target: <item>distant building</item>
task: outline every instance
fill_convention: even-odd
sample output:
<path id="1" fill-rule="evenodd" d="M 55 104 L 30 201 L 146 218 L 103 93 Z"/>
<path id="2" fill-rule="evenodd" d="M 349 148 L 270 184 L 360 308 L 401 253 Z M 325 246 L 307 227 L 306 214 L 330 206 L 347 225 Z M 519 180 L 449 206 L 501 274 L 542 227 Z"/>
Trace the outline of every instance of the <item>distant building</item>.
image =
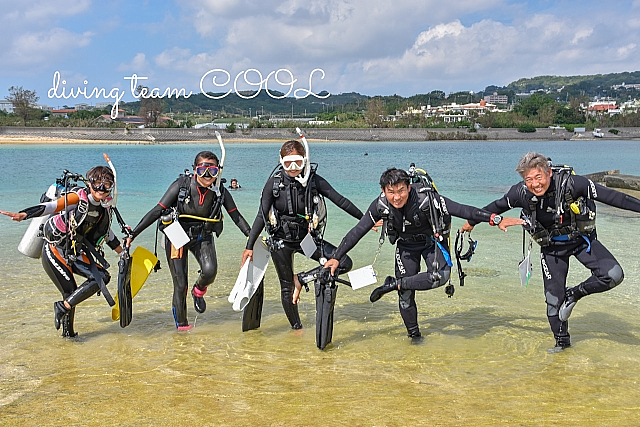
<path id="1" fill-rule="evenodd" d="M 636 113 L 640 110 L 640 101 L 633 99 L 635 100 L 631 100 L 627 101 L 621 105 L 621 109 L 623 113 L 623 114 L 627 114 Z"/>
<path id="2" fill-rule="evenodd" d="M 60 109 L 56 110 L 51 110 L 51 112 L 52 116 L 57 117 L 68 117 L 69 114 L 77 112 L 77 110 L 75 109 Z"/>
<path id="3" fill-rule="evenodd" d="M 88 104 L 84 103 L 80 103 L 75 105 L 75 109 L 78 111 L 87 110 L 93 109 L 93 107 Z"/>
<path id="4" fill-rule="evenodd" d="M 488 103 L 497 104 L 507 104 L 508 102 L 508 96 L 504 95 L 499 95 L 495 92 L 491 95 L 484 96 L 484 100 Z"/>
<path id="5" fill-rule="evenodd" d="M 329 120 L 330 121 L 312 120 L 308 122 L 310 126 L 311 125 L 329 125 L 333 123 L 333 121 Z"/>
<path id="6" fill-rule="evenodd" d="M 117 122 L 124 123 L 130 125 L 134 125 L 140 127 L 145 127 L 145 118 L 138 116 L 125 116 L 124 110 L 120 110 L 118 115 L 115 120 L 111 118 L 110 114 L 101 115 L 97 119 L 97 123 L 110 123 Z M 158 119 L 158 123 L 161 123 L 171 119 L 165 116 L 159 116 Z"/>
<path id="7" fill-rule="evenodd" d="M 612 85 L 613 90 L 617 90 L 621 88 L 626 89 L 631 89 L 640 90 L 640 84 L 627 84 L 623 82 L 621 85 Z"/>
<path id="8" fill-rule="evenodd" d="M 620 108 L 616 105 L 616 101 L 596 101 L 594 102 L 589 102 L 586 113 L 587 117 L 595 117 L 607 115 L 612 116 L 620 113 Z"/>
<path id="9" fill-rule="evenodd" d="M 13 104 L 9 101 L 4 100 L 0 100 L 0 110 L 4 111 L 8 113 L 13 113 Z"/>

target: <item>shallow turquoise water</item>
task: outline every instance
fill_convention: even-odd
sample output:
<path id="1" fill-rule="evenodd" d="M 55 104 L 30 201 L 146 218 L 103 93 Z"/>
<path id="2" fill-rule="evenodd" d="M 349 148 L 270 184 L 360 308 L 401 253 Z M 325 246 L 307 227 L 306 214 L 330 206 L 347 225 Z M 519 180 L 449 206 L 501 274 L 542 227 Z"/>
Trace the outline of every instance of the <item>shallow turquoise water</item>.
<path id="1" fill-rule="evenodd" d="M 208 311 L 197 317 L 189 305 L 190 321 L 197 326 L 187 334 L 175 332 L 170 309 L 172 287 L 168 267 L 153 275 L 134 301 L 134 322 L 124 330 L 110 320 L 110 309 L 101 296 L 92 298 L 77 308 L 78 343 L 61 339 L 53 327 L 51 305 L 59 296 L 38 262 L 20 255 L 16 247 L 27 225 L 0 218 L 0 332 L 4 340 L 0 352 L 0 424 L 37 425 L 172 425 L 180 422 L 210 425 L 579 425 L 635 425 L 639 424 L 640 268 L 637 245 L 640 215 L 599 205 L 598 236 L 616 256 L 625 270 L 625 281 L 615 290 L 581 300 L 571 319 L 573 349 L 551 356 L 545 350 L 554 344 L 546 319 L 539 268 L 535 266 L 530 287 L 520 287 L 516 266 L 521 257 L 521 232 L 515 229 L 506 234 L 482 224 L 472 233 L 480 243 L 472 262 L 464 266 L 470 277 L 450 300 L 441 289 L 421 293 L 417 299 L 424 345 L 412 346 L 407 341 L 395 297 L 387 296 L 375 304 L 367 302 L 371 287 L 355 291 L 341 286 L 336 307 L 333 345 L 321 352 L 315 346 L 313 295 L 304 293 L 300 309 L 305 330 L 290 331 L 279 301 L 278 282 L 272 267 L 268 270 L 262 328 L 243 334 L 240 329 L 241 315 L 226 301 L 238 271 L 244 238 L 230 220 L 217 244 L 220 273 L 207 295 Z M 379 191 L 377 180 L 387 166 L 407 167 L 411 161 L 428 170 L 443 194 L 462 203 L 482 205 L 500 196 L 518 178 L 513 168 L 524 151 L 537 150 L 584 173 L 619 168 L 622 173 L 640 175 L 638 141 L 532 142 L 311 143 L 312 159 L 320 164 L 319 173 L 364 210 Z M 217 143 L 161 145 L 0 145 L 0 209 L 14 211 L 32 205 L 62 169 L 84 173 L 107 152 L 119 170 L 119 209 L 132 227 L 159 199 L 167 187 L 203 148 L 218 152 Z M 248 222 L 253 221 L 262 185 L 277 161 L 278 143 L 227 144 L 226 178 L 237 177 L 243 189 L 232 194 Z M 326 238 L 336 244 L 356 221 L 331 206 Z M 378 237 L 371 233 L 351 252 L 356 267 L 372 263 Z M 376 265 L 379 275 L 392 274 L 392 247 L 386 244 Z M 567 281 L 577 283 L 589 274 L 574 261 Z M 135 243 L 153 249 L 154 232 L 148 229 Z M 302 269 L 312 265 L 300 257 L 296 263 Z M 454 219 L 454 229 L 464 223 Z"/>

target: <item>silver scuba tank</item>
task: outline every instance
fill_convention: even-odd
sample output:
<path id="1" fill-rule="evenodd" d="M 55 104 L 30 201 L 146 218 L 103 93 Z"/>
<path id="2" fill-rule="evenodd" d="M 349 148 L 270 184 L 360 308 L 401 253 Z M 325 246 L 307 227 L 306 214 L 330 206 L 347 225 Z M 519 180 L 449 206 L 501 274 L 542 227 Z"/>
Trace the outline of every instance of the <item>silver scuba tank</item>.
<path id="1" fill-rule="evenodd" d="M 23 254 L 31 258 L 38 259 L 40 258 L 44 242 L 41 233 L 41 228 L 48 219 L 49 215 L 45 216 L 32 218 L 30 223 L 18 246 L 18 251 Z M 56 184 L 52 184 L 45 193 L 45 196 L 42 201 L 50 201 L 56 199 L 57 186 Z"/>

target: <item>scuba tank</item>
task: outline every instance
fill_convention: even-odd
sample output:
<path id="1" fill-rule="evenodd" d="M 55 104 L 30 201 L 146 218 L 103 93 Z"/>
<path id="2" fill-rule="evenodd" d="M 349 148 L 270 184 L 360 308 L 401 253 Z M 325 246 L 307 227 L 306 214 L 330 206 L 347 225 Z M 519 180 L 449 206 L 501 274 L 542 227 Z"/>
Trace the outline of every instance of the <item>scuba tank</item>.
<path id="1" fill-rule="evenodd" d="M 44 242 L 42 235 L 42 227 L 50 217 L 48 216 L 32 218 L 29 225 L 18 246 L 18 251 L 23 254 L 31 258 L 38 259 L 40 258 Z M 54 182 L 41 197 L 41 202 L 48 202 L 56 199 L 59 193 L 60 186 Z"/>

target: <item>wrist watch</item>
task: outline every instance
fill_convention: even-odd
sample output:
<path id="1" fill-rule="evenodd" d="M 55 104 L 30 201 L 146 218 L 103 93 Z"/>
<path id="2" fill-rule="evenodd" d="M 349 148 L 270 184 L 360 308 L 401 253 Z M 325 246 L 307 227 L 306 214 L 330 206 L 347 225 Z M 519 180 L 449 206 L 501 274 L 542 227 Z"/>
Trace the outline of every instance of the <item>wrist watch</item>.
<path id="1" fill-rule="evenodd" d="M 489 221 L 491 226 L 499 225 L 500 224 L 502 220 L 502 216 L 501 216 L 497 214 L 492 214 Z"/>

